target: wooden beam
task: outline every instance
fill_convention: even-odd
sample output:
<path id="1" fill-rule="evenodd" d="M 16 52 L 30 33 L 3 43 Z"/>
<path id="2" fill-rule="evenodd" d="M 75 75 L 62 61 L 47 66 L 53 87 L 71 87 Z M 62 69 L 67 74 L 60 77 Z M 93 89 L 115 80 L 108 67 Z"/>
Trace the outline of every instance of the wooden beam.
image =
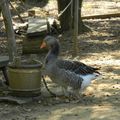
<path id="1" fill-rule="evenodd" d="M 97 15 L 93 15 L 87 16 L 83 16 L 82 19 L 105 19 L 113 17 L 120 17 L 120 13 L 111 13 L 113 14 L 109 14 Z"/>
<path id="2" fill-rule="evenodd" d="M 13 61 L 14 56 L 16 56 L 17 52 L 16 47 L 16 43 L 15 36 L 12 23 L 11 14 L 10 10 L 9 9 L 8 1 L 6 0 L 1 0 L 1 4 L 2 3 L 0 7 L 1 7 L 4 21 L 7 34 L 8 45 L 8 49 L 9 57 L 10 61 Z"/>
<path id="3" fill-rule="evenodd" d="M 78 16 L 79 11 L 78 13 L 79 9 L 79 0 L 75 0 L 74 3 L 75 1 L 74 8 L 74 19 L 73 23 L 74 21 L 73 25 L 74 23 L 73 34 L 73 56 L 76 56 L 77 55 L 79 51 L 77 50 L 79 50 L 78 47 L 78 37 L 77 39 L 78 35 L 78 18 L 79 14 Z"/>

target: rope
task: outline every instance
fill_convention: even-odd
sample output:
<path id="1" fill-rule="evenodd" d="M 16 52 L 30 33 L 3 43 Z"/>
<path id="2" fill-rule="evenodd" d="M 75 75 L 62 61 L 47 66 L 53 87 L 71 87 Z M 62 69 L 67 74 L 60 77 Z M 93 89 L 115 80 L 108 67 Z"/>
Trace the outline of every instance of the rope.
<path id="1" fill-rule="evenodd" d="M 71 0 L 67 6 L 59 13 L 61 14 L 58 14 L 58 18 L 59 17 L 66 11 L 73 1 L 74 0 Z"/>

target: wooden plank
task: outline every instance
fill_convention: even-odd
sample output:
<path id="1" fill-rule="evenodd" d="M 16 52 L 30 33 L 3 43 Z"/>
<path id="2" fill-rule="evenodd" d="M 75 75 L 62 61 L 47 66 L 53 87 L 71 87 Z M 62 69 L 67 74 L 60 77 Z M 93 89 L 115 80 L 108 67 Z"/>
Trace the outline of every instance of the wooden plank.
<path id="1" fill-rule="evenodd" d="M 9 102 L 13 103 L 20 104 L 20 105 L 32 102 L 41 100 L 42 96 L 39 95 L 30 97 L 20 97 L 9 95 L 5 95 L 7 96 L 0 96 L 0 102 Z M 9 92 L 10 94 L 10 91 Z"/>
<path id="2" fill-rule="evenodd" d="M 19 97 L 9 96 L 2 96 L 1 98 L 0 96 L 0 101 L 3 102 L 10 102 L 20 104 L 24 104 L 30 102 L 34 101 L 31 99 L 33 98 L 25 98 L 27 99 L 23 98 L 23 99 Z"/>
<path id="3" fill-rule="evenodd" d="M 120 17 L 120 13 L 112 13 L 114 14 L 109 14 L 97 15 L 84 16 L 83 15 L 82 19 L 104 19 L 114 17 Z"/>

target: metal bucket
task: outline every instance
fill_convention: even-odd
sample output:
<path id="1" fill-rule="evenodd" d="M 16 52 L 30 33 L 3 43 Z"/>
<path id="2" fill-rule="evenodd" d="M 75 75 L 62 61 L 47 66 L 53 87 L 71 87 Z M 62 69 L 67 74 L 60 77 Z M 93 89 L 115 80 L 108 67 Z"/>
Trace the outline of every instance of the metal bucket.
<path id="1" fill-rule="evenodd" d="M 8 68 L 8 72 L 9 84 L 9 88 L 14 91 L 29 92 L 40 91 L 41 87 L 41 65 L 39 64 L 29 64 L 23 63 L 25 64 L 21 64 L 20 66 L 9 65 Z"/>

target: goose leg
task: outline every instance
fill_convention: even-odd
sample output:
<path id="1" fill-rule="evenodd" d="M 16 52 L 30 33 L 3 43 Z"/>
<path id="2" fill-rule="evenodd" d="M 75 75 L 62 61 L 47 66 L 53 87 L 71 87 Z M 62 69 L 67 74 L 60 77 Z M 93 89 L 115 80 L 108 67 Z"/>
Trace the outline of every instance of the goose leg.
<path id="1" fill-rule="evenodd" d="M 82 101 L 83 97 L 82 94 L 79 89 L 74 89 L 71 95 L 71 98 L 78 101 L 78 102 Z"/>
<path id="2" fill-rule="evenodd" d="M 75 99 L 79 99 L 80 97 L 79 90 L 73 90 L 72 98 L 73 97 Z"/>
<path id="3" fill-rule="evenodd" d="M 65 87 L 61 86 L 62 94 L 58 97 L 61 99 L 66 99 L 66 97 L 68 97 L 67 91 L 67 87 Z"/>

